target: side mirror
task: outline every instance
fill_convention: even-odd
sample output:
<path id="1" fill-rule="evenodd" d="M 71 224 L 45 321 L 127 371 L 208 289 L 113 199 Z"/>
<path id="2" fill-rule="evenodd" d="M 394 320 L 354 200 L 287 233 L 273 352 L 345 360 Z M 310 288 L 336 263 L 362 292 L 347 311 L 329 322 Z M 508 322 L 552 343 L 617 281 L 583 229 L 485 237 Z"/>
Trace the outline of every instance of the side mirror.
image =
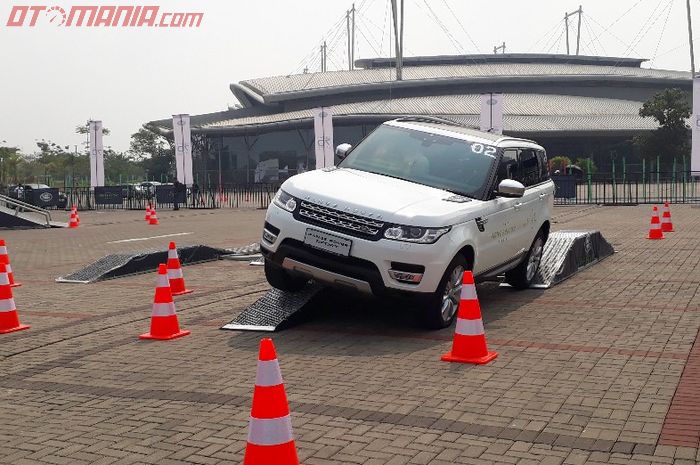
<path id="1" fill-rule="evenodd" d="M 500 182 L 498 186 L 497 195 L 504 197 L 513 198 L 518 198 L 523 196 L 525 192 L 525 186 L 521 183 L 517 181 L 510 179 L 505 179 Z"/>
<path id="2" fill-rule="evenodd" d="M 341 160 L 345 158 L 352 148 L 352 144 L 344 143 L 337 146 L 335 151 L 335 155 Z"/>

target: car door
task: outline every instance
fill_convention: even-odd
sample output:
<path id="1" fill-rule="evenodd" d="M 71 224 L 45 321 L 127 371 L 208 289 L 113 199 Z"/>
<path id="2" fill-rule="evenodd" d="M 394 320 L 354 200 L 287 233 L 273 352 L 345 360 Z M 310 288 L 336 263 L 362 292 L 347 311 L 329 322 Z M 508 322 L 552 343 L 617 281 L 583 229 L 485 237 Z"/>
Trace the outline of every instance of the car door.
<path id="1" fill-rule="evenodd" d="M 518 152 L 519 180 L 525 187 L 525 193 L 521 200 L 518 210 L 518 227 L 515 233 L 518 237 L 517 239 L 520 250 L 528 251 L 540 226 L 539 220 L 541 208 L 540 207 L 541 200 L 540 195 L 542 191 L 539 186 L 541 186 L 541 175 L 542 171 L 536 148 L 520 148 Z"/>
<path id="2" fill-rule="evenodd" d="M 544 222 L 549 220 L 553 206 L 553 200 L 554 186 L 550 179 L 549 168 L 546 153 L 543 149 L 537 149 L 536 152 L 538 158 L 540 169 L 540 182 L 533 187 L 539 202 L 536 208 L 536 222 L 534 226 L 536 233 Z"/>
<path id="3" fill-rule="evenodd" d="M 483 220 L 483 240 L 479 246 L 477 269 L 477 273 L 482 273 L 496 268 L 515 259 L 522 248 L 523 236 L 518 230 L 518 225 L 524 221 L 523 210 L 523 198 L 514 198 L 500 197 L 493 194 L 488 202 Z M 519 180 L 518 157 L 518 149 L 505 148 L 502 153 L 497 170 L 497 176 L 494 191 L 503 179 L 510 179 Z"/>

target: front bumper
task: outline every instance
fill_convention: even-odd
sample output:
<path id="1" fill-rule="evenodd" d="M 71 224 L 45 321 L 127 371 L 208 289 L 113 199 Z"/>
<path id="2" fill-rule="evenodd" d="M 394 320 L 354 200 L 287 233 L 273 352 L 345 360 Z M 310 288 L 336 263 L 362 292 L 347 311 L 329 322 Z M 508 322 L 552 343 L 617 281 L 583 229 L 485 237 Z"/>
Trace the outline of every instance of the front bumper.
<path id="1" fill-rule="evenodd" d="M 377 295 L 412 293 L 431 293 L 435 291 L 448 264 L 452 259 L 448 238 L 443 236 L 434 244 L 415 244 L 383 239 L 372 241 L 326 229 L 318 226 L 304 223 L 295 219 L 292 214 L 272 204 L 268 209 L 261 247 L 266 259 L 276 265 L 297 273 L 308 275 L 318 280 L 340 287 L 352 288 Z M 307 228 L 323 231 L 352 241 L 350 256 L 340 256 L 308 246 L 303 242 Z M 413 277 L 412 283 L 397 281 L 396 276 L 405 279 Z"/>

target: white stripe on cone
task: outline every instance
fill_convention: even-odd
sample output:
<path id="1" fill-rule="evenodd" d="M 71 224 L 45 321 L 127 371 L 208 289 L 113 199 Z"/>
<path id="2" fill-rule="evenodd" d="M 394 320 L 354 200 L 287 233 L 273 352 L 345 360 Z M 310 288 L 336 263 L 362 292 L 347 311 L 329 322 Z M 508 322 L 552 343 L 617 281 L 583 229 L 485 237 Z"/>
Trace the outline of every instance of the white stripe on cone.
<path id="1" fill-rule="evenodd" d="M 291 417 L 288 415 L 283 417 L 271 419 L 260 419 L 251 417 L 249 421 L 249 425 L 248 442 L 256 445 L 267 446 L 278 445 L 287 443 L 293 440 Z"/>
<path id="2" fill-rule="evenodd" d="M 16 311 L 15 301 L 12 298 L 8 299 L 0 300 L 0 312 L 7 312 Z"/>
<path id="3" fill-rule="evenodd" d="M 168 252 L 168 259 L 173 259 L 178 258 L 177 249 L 169 249 Z"/>
<path id="4" fill-rule="evenodd" d="M 263 361 L 258 361 L 255 385 L 263 387 L 282 385 L 283 381 L 280 370 L 278 360 Z"/>
<path id="5" fill-rule="evenodd" d="M 160 288 L 164 288 L 165 287 L 169 288 L 170 286 L 167 274 L 159 274 L 157 280 L 157 282 L 156 287 Z"/>
<path id="6" fill-rule="evenodd" d="M 5 265 L 6 271 L 6 273 L 10 274 L 11 272 L 12 274 L 12 269 L 10 264 L 9 263 Z"/>
<path id="7" fill-rule="evenodd" d="M 7 272 L 3 272 L 5 273 L 0 273 L 0 286 L 4 285 L 8 285 L 10 284 L 8 274 Z M 7 264 L 6 267 L 7 269 Z"/>
<path id="8" fill-rule="evenodd" d="M 174 302 L 168 303 L 153 303 L 152 316 L 171 316 L 176 314 L 175 309 Z"/>
<path id="9" fill-rule="evenodd" d="M 659 223 L 653 223 L 652 222 L 650 230 L 651 229 L 661 229 L 661 224 Z"/>
<path id="10" fill-rule="evenodd" d="M 484 334 L 484 328 L 482 319 L 474 320 L 462 319 L 458 319 L 456 323 L 456 334 L 466 336 L 478 336 Z"/>
<path id="11" fill-rule="evenodd" d="M 0 246 L 0 255 L 6 255 L 8 254 L 7 247 L 5 246 Z"/>
<path id="12" fill-rule="evenodd" d="M 471 284 L 466 284 L 462 286 L 461 293 L 461 300 L 475 300 L 477 299 L 477 295 L 475 285 Z"/>
<path id="13" fill-rule="evenodd" d="M 168 269 L 168 278 L 171 279 L 183 278 L 184 276 L 181 268 L 176 268 L 178 269 Z"/>

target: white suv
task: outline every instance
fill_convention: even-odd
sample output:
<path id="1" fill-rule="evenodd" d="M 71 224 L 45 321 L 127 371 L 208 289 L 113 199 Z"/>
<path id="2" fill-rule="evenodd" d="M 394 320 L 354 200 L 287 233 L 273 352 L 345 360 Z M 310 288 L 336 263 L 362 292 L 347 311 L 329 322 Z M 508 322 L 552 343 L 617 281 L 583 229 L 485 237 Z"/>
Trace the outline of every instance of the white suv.
<path id="1" fill-rule="evenodd" d="M 275 288 L 291 291 L 299 290 L 311 279 L 336 287 L 377 295 L 408 296 L 421 306 L 427 326 L 435 328 L 447 327 L 454 320 L 459 303 L 463 271 L 471 269 L 477 279 L 485 280 L 504 273 L 507 282 L 517 288 L 526 288 L 535 276 L 548 235 L 553 204 L 554 185 L 550 179 L 545 149 L 532 141 L 475 131 L 441 119 L 412 117 L 399 119 L 382 124 L 355 147 L 343 144 L 337 147 L 338 166 L 298 174 L 284 182 L 268 209 L 261 242 L 267 280 Z"/>

